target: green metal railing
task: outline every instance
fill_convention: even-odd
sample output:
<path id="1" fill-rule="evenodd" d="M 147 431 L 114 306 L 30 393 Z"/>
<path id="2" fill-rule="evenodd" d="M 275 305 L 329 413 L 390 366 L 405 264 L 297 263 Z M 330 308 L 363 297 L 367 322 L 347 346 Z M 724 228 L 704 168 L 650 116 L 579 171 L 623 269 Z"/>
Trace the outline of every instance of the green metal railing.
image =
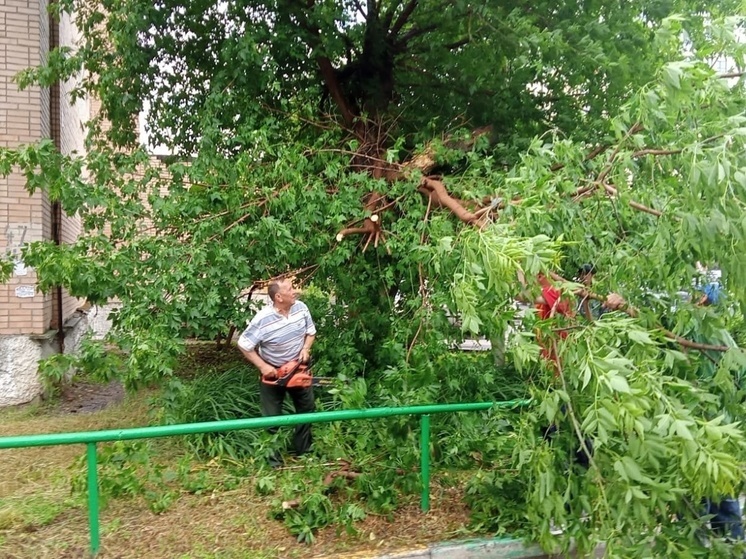
<path id="1" fill-rule="evenodd" d="M 377 408 L 323 412 L 233 420 L 112 430 L 0 437 L 0 449 L 77 444 L 87 444 L 87 472 L 88 508 L 91 554 L 95 556 L 100 548 L 99 509 L 99 493 L 97 467 L 97 443 L 104 442 L 164 437 L 214 432 L 222 432 L 246 429 L 259 429 L 303 424 L 379 418 L 406 415 L 419 415 L 421 424 L 420 443 L 420 473 L 422 482 L 421 507 L 423 511 L 429 511 L 430 465 L 430 414 L 485 410 L 493 407 L 504 408 L 514 408 L 527 405 L 530 400 L 512 400 L 496 402 L 427 405 L 393 408 Z"/>

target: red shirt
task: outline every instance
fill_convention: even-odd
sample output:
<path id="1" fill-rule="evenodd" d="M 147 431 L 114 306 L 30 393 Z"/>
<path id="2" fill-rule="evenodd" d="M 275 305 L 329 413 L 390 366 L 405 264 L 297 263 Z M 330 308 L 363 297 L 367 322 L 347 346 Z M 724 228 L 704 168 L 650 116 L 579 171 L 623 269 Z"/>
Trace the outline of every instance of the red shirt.
<path id="1" fill-rule="evenodd" d="M 552 285 L 546 277 L 540 274 L 538 280 L 542 289 L 542 297 L 543 301 L 536 304 L 539 317 L 543 320 L 549 319 L 558 314 L 567 317 L 573 317 L 575 314 L 571 302 L 566 300 L 562 300 L 562 295 L 560 291 Z M 559 356 L 556 354 L 554 342 L 551 338 L 546 340 L 539 334 L 537 337 L 537 341 L 542 348 L 541 354 L 543 358 L 551 362 L 555 369 L 555 373 L 559 375 Z M 568 330 L 562 330 L 558 332 L 560 339 L 565 339 L 568 335 Z"/>
<path id="2" fill-rule="evenodd" d="M 571 302 L 566 300 L 561 300 L 561 292 L 553 286 L 545 276 L 539 274 L 538 280 L 542 288 L 542 294 L 543 302 L 535 304 L 541 319 L 548 319 L 557 314 L 567 317 L 571 317 L 575 314 L 573 310 Z"/>

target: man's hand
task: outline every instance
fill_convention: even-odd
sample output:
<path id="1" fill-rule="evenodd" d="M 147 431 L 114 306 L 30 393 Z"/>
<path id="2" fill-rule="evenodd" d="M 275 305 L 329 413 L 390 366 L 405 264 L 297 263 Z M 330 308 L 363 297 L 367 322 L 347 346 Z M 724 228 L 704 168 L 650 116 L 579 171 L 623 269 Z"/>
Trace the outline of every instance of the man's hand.
<path id="1" fill-rule="evenodd" d="M 312 346 L 315 340 L 315 335 L 309 335 L 307 334 L 304 339 L 304 342 L 298 358 L 301 363 L 309 363 L 311 355 L 310 352 Z"/>
<path id="2" fill-rule="evenodd" d="M 299 357 L 299 361 L 302 363 L 309 363 L 310 359 L 310 349 L 308 349 L 304 347 L 301 351 Z"/>
<path id="3" fill-rule="evenodd" d="M 613 311 L 618 310 L 628 305 L 623 297 L 616 293 L 609 293 L 604 302 L 604 306 L 608 309 Z"/>
<path id="4" fill-rule="evenodd" d="M 262 378 L 269 380 L 273 380 L 277 378 L 277 370 L 271 365 L 263 360 L 255 350 L 245 350 L 239 344 L 239 348 L 246 359 L 258 369 Z"/>
<path id="5" fill-rule="evenodd" d="M 277 370 L 267 363 L 266 366 L 261 368 L 260 372 L 263 378 L 269 380 L 273 380 L 277 378 Z"/>

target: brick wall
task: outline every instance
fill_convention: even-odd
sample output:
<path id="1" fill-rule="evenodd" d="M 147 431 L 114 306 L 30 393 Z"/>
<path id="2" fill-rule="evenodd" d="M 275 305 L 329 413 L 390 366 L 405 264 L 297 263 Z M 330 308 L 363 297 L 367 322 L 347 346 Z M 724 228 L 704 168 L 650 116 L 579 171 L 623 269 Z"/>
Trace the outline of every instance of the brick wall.
<path id="1" fill-rule="evenodd" d="M 0 4 L 0 146 L 13 147 L 50 136 L 49 91 L 34 87 L 20 92 L 11 79 L 17 72 L 29 66 L 38 64 L 45 59 L 49 43 L 49 30 L 46 0 L 3 0 Z M 21 246 L 26 242 L 43 239 L 50 230 L 49 203 L 41 193 L 29 198 L 22 176 L 14 175 L 0 181 L 0 250 L 4 253 L 19 254 Z M 35 291 L 35 273 L 19 264 L 13 277 L 7 285 L 0 285 L 0 334 L 41 334 L 47 330 L 52 313 L 51 296 L 44 296 Z"/>
<path id="2" fill-rule="evenodd" d="M 50 45 L 50 31 L 46 0 L 0 0 L 0 146 L 13 147 L 51 136 L 53 122 L 59 122 L 59 144 L 63 153 L 82 153 L 84 149 L 83 124 L 87 118 L 89 107 L 86 101 L 70 102 L 69 94 L 76 84 L 71 80 L 60 85 L 59 105 L 51 110 L 49 89 L 31 88 L 20 92 L 11 78 L 20 70 L 45 62 Z M 38 193 L 31 197 L 26 193 L 24 179 L 19 175 L 13 175 L 5 179 L 0 179 L 0 252 L 18 255 L 24 242 L 53 238 L 52 204 L 44 193 Z M 55 297 L 30 292 L 36 280 L 34 272 L 19 266 L 9 284 L 0 287 L 0 334 L 40 334 L 52 327 L 56 327 Z M 81 230 L 78 217 L 69 217 L 62 213 L 61 238 L 64 243 L 73 243 Z M 67 15 L 60 22 L 58 40 L 60 45 L 74 46 L 79 34 Z M 63 321 L 80 306 L 80 302 L 63 292 Z"/>

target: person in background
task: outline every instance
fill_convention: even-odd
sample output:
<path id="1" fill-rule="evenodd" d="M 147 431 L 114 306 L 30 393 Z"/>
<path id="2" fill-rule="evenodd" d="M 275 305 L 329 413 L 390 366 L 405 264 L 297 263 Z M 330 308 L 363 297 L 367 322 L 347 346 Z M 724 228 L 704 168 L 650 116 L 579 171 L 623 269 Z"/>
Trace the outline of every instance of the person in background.
<path id="1" fill-rule="evenodd" d="M 718 502 L 710 499 L 705 499 L 703 515 L 711 515 L 710 525 L 714 533 L 738 542 L 744 540 L 744 529 L 740 504 L 737 498 L 728 496 Z M 707 280 L 701 287 L 702 292 L 695 304 L 699 306 L 711 306 L 718 305 L 722 298 L 720 282 L 708 275 L 707 269 L 698 267 Z"/>
<path id="2" fill-rule="evenodd" d="M 590 321 L 594 321 L 606 312 L 626 307 L 626 299 L 615 293 L 609 294 L 604 301 L 599 301 L 589 296 L 596 268 L 593 264 L 583 264 L 578 271 L 577 278 L 585 287 L 576 291 L 577 302 L 562 293 L 553 282 L 542 273 L 536 277 L 542 293 L 533 301 L 540 320 L 548 320 L 561 315 L 570 325 L 577 316 L 576 311 Z M 559 328 L 555 338 L 553 334 L 547 335 L 537 331 L 537 342 L 541 347 L 541 356 L 547 361 L 557 377 L 561 369 L 561 364 L 557 349 L 557 344 L 568 337 L 569 329 Z M 575 462 L 585 468 L 589 467 L 590 457 L 586 451 L 593 455 L 593 441 L 588 436 L 575 454 Z M 557 423 L 544 428 L 543 439 L 550 440 L 557 432 Z M 525 286 L 525 279 L 519 274 L 519 281 Z M 565 413 L 565 405 L 561 410 Z"/>

